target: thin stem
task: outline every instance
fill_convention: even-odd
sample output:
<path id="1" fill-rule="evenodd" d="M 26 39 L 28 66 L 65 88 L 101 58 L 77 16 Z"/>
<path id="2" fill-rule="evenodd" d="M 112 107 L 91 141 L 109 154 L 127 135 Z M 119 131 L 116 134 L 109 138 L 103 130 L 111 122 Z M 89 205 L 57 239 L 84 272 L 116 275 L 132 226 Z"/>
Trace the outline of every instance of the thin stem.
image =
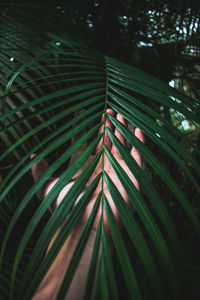
<path id="1" fill-rule="evenodd" d="M 106 75 L 106 81 L 105 86 L 106 84 L 105 91 L 105 99 L 104 114 L 104 118 L 103 122 L 104 126 L 103 131 L 103 139 L 102 148 L 103 148 L 105 137 L 105 133 L 106 117 L 106 112 L 108 104 L 107 101 L 108 103 L 108 73 L 107 62 L 107 58 L 105 55 L 105 59 Z M 104 182 L 103 178 L 104 174 L 104 156 L 105 152 L 103 149 L 102 156 L 102 194 L 103 192 Z M 103 201 L 102 203 L 102 210 L 103 208 Z"/>

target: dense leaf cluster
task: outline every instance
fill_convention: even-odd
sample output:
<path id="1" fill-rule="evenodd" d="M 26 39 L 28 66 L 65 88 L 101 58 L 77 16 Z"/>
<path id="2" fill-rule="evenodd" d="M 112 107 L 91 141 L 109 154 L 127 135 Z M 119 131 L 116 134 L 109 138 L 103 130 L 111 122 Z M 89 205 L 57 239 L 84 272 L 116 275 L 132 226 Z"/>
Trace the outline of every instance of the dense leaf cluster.
<path id="1" fill-rule="evenodd" d="M 1 245 L 0 262 L 0 292 L 3 299 L 30 299 L 65 241 L 84 212 L 100 180 L 104 180 L 116 206 L 123 224 L 122 228 L 118 226 L 103 190 L 99 194 L 78 243 L 57 299 L 63 299 L 75 272 L 88 239 L 99 204 L 105 208 L 114 247 L 112 255 L 102 216 L 99 220 L 85 295 L 85 299 L 90 299 L 92 294 L 98 299 L 180 299 L 186 295 L 188 299 L 196 299 L 200 296 L 199 283 L 200 279 L 199 242 L 200 229 L 199 216 L 199 174 L 200 170 L 197 140 L 181 131 L 172 120 L 169 112 L 183 116 L 197 127 L 199 123 L 199 101 L 197 88 L 191 98 L 166 84 L 176 74 L 179 81 L 184 71 L 173 68 L 178 57 L 199 57 L 197 52 L 187 55 L 186 43 L 193 42 L 198 49 L 198 38 L 199 26 L 194 25 L 198 19 L 198 11 L 193 1 L 188 8 L 186 1 L 180 1 L 180 6 L 174 6 L 174 2 L 146 1 L 115 1 L 92 1 L 84 4 L 80 1 L 52 1 L 42 4 L 37 1 L 9 1 L 1 4 L 1 49 L 0 53 L 1 71 L 1 101 L 0 130 L 1 146 L 0 159 L 1 163 L 0 228 Z M 53 215 L 49 213 L 48 208 L 62 189 L 66 185 L 94 151 L 101 137 L 98 133 L 101 124 L 101 114 L 111 107 L 116 114 L 120 113 L 130 125 L 126 128 L 112 116 L 107 115 L 112 123 L 124 136 L 128 144 L 138 149 L 144 160 L 144 169 L 139 168 L 128 150 L 104 124 L 104 136 L 106 131 L 116 148 L 140 184 L 142 193 L 139 193 L 110 151 L 103 145 L 101 150 L 84 170 Z M 105 154 L 127 193 L 135 209 L 135 215 L 131 212 L 115 184 L 102 167 L 102 171 L 85 191 L 79 203 L 72 209 L 74 203 L 85 187 L 99 160 Z M 37 183 L 33 184 L 30 172 L 31 167 L 44 156 L 51 165 Z M 41 203 L 35 194 L 50 176 L 61 175 L 60 179 Z M 46 250 L 54 234 L 70 211 L 70 216 L 57 237 L 56 242 L 45 257 Z M 79 158 L 69 167 L 69 159 L 85 142 L 89 144 Z M 140 127 L 148 140 L 144 146 L 133 134 L 134 127 Z M 180 29 L 192 24 L 191 31 L 181 37 L 180 30 L 172 38 L 178 21 Z M 75 144 L 71 145 L 71 137 L 87 129 Z M 143 43 L 152 44 L 148 49 L 141 47 Z M 39 154 L 30 161 L 31 153 Z M 81 110 L 79 116 L 73 113 Z M 157 78 L 147 73 L 155 74 Z"/>

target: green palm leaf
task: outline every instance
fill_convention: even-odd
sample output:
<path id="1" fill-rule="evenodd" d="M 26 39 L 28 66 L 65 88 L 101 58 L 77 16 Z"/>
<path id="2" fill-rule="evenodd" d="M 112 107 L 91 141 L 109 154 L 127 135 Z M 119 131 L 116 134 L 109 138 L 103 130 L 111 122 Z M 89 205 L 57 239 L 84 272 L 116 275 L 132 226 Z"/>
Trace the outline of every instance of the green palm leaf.
<path id="1" fill-rule="evenodd" d="M 3 285 L 0 291 L 6 299 L 30 299 L 33 295 L 67 238 L 78 223 L 93 194 L 100 179 L 103 183 L 101 191 L 79 240 L 57 298 L 62 300 L 68 289 L 87 243 L 99 204 L 106 214 L 111 233 L 109 237 L 104 226 L 102 213 L 99 220 L 89 271 L 85 294 L 85 300 L 99 295 L 104 299 L 120 299 L 120 289 L 116 272 L 116 264 L 121 272 L 124 284 L 127 288 L 130 299 L 143 299 L 145 294 L 143 284 L 150 285 L 155 299 L 163 299 L 167 289 L 173 297 L 180 297 L 180 280 L 177 269 L 181 266 L 189 276 L 193 274 L 199 280 L 199 273 L 192 262 L 189 268 L 187 260 L 182 253 L 182 237 L 178 234 L 177 222 L 167 204 L 162 201 L 162 194 L 153 184 L 145 171 L 138 166 L 127 148 L 120 143 L 113 131 L 109 130 L 101 120 L 101 116 L 104 112 L 112 123 L 123 135 L 129 143 L 137 149 L 153 171 L 156 177 L 185 216 L 186 221 L 194 232 L 195 237 L 200 235 L 200 224 L 188 195 L 184 194 L 176 179 L 148 145 L 141 143 L 130 130 L 105 111 L 110 108 L 124 117 L 128 123 L 141 129 L 154 146 L 173 162 L 174 168 L 179 168 L 199 196 L 200 190 L 197 177 L 200 172 L 197 156 L 193 157 L 187 150 L 185 144 L 194 148 L 194 143 L 153 108 L 160 105 L 176 110 L 193 122 L 200 122 L 197 113 L 199 105 L 198 101 L 183 95 L 160 80 L 118 60 L 89 49 L 83 43 L 64 35 L 54 34 L 45 31 L 38 36 L 49 41 L 41 48 L 37 38 L 33 39 L 34 46 L 32 50 L 19 42 L 11 32 L 4 40 L 5 46 L 13 49 L 18 64 L 13 68 L 5 62 L 6 52 L 2 51 L 0 58 L 3 63 L 1 94 L 0 136 L 3 147 L 0 156 L 1 163 L 13 161 L 13 168 L 2 178 L 0 201 L 2 206 L 8 204 L 12 206 L 14 191 L 22 186 L 22 182 L 28 177 L 28 190 L 22 188 L 16 199 L 16 208 L 5 218 L 4 209 L 0 210 L 0 222 L 4 224 L 5 231 L 1 232 L 2 244 L 0 255 L 0 264 L 3 271 L 0 275 Z M 134 175 L 141 187 L 141 194 L 136 188 L 110 151 L 103 142 L 101 153 L 94 154 L 97 144 L 107 133 L 119 153 Z M 78 178 L 52 216 L 47 213 L 48 209 L 60 192 L 84 164 L 91 154 L 95 157 Z M 136 212 L 132 214 L 114 182 L 104 170 L 104 154 L 106 156 L 133 204 Z M 59 172 L 63 172 L 56 184 L 44 200 L 33 208 L 36 201 L 36 194 L 50 176 L 58 176 Z M 30 175 L 30 170 L 34 164 L 46 156 L 51 163 L 49 168 L 34 185 Z M 103 190 L 104 183 L 107 187 L 115 204 L 129 240 L 128 244 L 114 216 Z M 102 156 L 102 170 L 84 193 L 79 203 L 72 209 L 73 205 L 88 181 Z M 31 215 L 15 245 L 13 241 L 13 234 L 31 206 Z M 68 213 L 71 213 L 47 255 L 46 250 L 51 240 Z M 83 153 L 72 165 L 68 166 L 70 158 L 86 141 L 88 144 Z M 27 27 L 32 22 L 28 19 L 31 9 L 35 8 L 28 5 L 23 12 Z M 34 32 L 39 32 L 51 23 L 47 19 L 45 24 L 35 24 Z M 71 138 L 81 133 L 86 128 L 86 132 L 71 146 Z M 115 255 L 113 259 L 109 239 L 112 239 Z M 60 41 L 62 46 L 59 50 L 55 45 L 55 41 Z M 29 159 L 31 153 L 38 153 L 34 159 Z M 97 134 L 103 123 L 103 134 Z M 139 271 L 133 259 L 132 254 L 140 267 Z M 73 113 L 83 109 L 76 117 Z M 38 229 L 41 224 L 42 230 L 38 234 Z M 13 244 L 15 250 L 9 251 Z M 15 11 L 20 15 L 20 8 Z"/>

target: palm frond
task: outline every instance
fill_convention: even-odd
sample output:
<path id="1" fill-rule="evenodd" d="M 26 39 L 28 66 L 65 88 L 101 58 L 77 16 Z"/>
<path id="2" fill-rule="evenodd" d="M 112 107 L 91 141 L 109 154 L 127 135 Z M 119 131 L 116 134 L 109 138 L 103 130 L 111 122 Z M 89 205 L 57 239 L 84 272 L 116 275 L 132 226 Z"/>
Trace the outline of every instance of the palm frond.
<path id="1" fill-rule="evenodd" d="M 144 299 L 141 275 L 133 261 L 129 249 L 133 249 L 134 254 L 140 265 L 144 278 L 148 278 L 155 298 L 164 300 L 166 288 L 173 297 L 180 295 L 180 279 L 177 275 L 176 264 L 184 268 L 185 258 L 181 255 L 182 247 L 181 238 L 177 231 L 176 222 L 167 205 L 162 200 L 162 192 L 155 187 L 144 170 L 140 168 L 131 156 L 129 151 L 105 125 L 105 121 L 101 122 L 101 116 L 104 112 L 112 123 L 123 135 L 129 143 L 137 149 L 159 179 L 160 184 L 167 190 L 184 215 L 189 225 L 198 237 L 200 233 L 200 223 L 189 198 L 182 190 L 173 175 L 150 148 L 139 141 L 130 130 L 105 111 L 111 107 L 116 114 L 120 113 L 129 123 L 141 129 L 151 143 L 173 162 L 173 166 L 181 171 L 199 196 L 200 190 L 197 178 L 200 168 L 198 162 L 179 141 L 183 139 L 185 144 L 194 147 L 194 143 L 151 107 L 161 105 L 176 110 L 194 122 L 199 122 L 197 111 L 199 107 L 198 101 L 185 96 L 158 79 L 120 61 L 93 51 L 72 39 L 54 34 L 46 35 L 62 43 L 62 48 L 57 49 L 53 43 L 34 52 L 27 51 L 26 59 L 18 56 L 18 66 L 13 70 L 7 68 L 2 77 L 1 138 L 3 145 L 0 161 L 14 161 L 13 167 L 4 177 L 1 184 L 1 203 L 11 203 L 15 188 L 21 185 L 25 177 L 30 178 L 28 192 L 22 188 L 17 207 L 10 217 L 5 233 L 0 233 L 3 239 L 0 256 L 0 267 L 5 270 L 1 277 L 6 288 L 1 288 L 5 298 L 18 299 L 31 299 L 40 282 L 45 275 L 65 241 L 78 222 L 91 198 L 100 179 L 105 181 L 115 204 L 130 242 L 127 244 L 103 191 L 99 195 L 77 245 L 57 299 L 63 299 L 73 277 L 86 245 L 97 211 L 98 205 L 105 209 L 116 254 L 116 261 L 123 275 L 124 281 L 131 299 Z M 118 299 L 120 291 L 106 231 L 101 216 L 100 218 L 89 271 L 85 299 L 100 292 L 104 299 Z M 102 150 L 83 171 L 53 214 L 42 227 L 34 246 L 31 243 L 51 204 L 66 185 L 94 151 L 98 143 L 106 131 L 110 137 L 111 141 L 138 181 L 141 187 L 141 194 L 136 188 L 109 150 L 103 145 Z M 100 158 L 105 153 L 129 197 L 136 211 L 133 216 L 116 185 L 102 167 L 102 171 L 85 191 L 79 203 L 75 206 L 48 254 L 44 257 L 47 248 L 57 229 L 62 223 L 91 176 Z M 35 195 L 49 177 L 59 173 L 62 169 L 63 173 L 51 191 L 33 212 L 27 225 L 16 244 L 12 260 L 7 259 L 13 236 L 18 223 L 35 200 Z M 37 183 L 33 184 L 29 171 L 34 164 L 46 156 L 52 164 Z M 87 140 L 88 144 L 82 155 L 69 167 L 70 158 Z M 88 130 L 71 146 L 71 139 L 86 128 Z M 104 124 L 104 133 L 98 136 L 99 127 Z M 38 153 L 34 159 L 29 159 L 31 153 Z M 84 108 L 77 117 L 73 113 Z M 5 223 L 6 219 L 2 213 L 0 220 Z M 25 260 L 27 251 L 31 252 Z M 14 39 L 10 36 L 8 38 L 10 42 Z M 98 279 L 100 283 L 97 290 Z"/>

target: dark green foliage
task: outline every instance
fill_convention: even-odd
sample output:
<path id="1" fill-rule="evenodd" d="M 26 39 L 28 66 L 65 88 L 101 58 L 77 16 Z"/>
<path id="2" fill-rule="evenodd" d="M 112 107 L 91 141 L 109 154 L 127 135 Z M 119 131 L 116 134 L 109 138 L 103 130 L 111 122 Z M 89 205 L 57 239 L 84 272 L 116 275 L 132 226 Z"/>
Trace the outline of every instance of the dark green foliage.
<path id="1" fill-rule="evenodd" d="M 169 86 L 168 81 L 173 78 L 174 64 L 181 55 L 186 56 L 186 44 L 199 46 L 196 38 L 197 30 L 187 34 L 184 40 L 171 41 L 171 35 L 178 19 L 180 28 L 184 28 L 184 19 L 193 16 L 189 24 L 196 22 L 199 13 L 193 1 L 190 8 L 185 0 L 175 7 L 173 2 L 154 1 L 155 8 L 149 1 L 135 1 L 135 8 L 131 1 L 117 1 L 114 6 L 111 1 L 85 3 L 72 1 L 49 1 L 48 6 L 37 1 L 10 1 L 1 4 L 0 90 L 1 100 L 0 130 L 1 146 L 0 159 L 1 163 L 0 226 L 1 249 L 0 256 L 0 293 L 2 299 L 30 299 L 60 249 L 83 213 L 100 178 L 104 178 L 113 198 L 123 224 L 123 228 L 118 226 L 105 195 L 100 194 L 85 226 L 59 294 L 58 299 L 62 299 L 71 281 L 87 241 L 100 201 L 105 208 L 114 246 L 112 252 L 101 216 L 99 223 L 88 278 L 85 299 L 89 299 L 92 294 L 98 299 L 180 299 L 184 298 L 197 300 L 200 296 L 200 277 L 199 244 L 200 228 L 199 218 L 200 210 L 199 200 L 200 192 L 199 182 L 200 164 L 197 134 L 194 139 L 178 128 L 171 117 L 170 112 L 178 113 L 193 124 L 198 132 L 199 116 L 199 98 L 190 97 Z M 144 160 L 145 169 L 139 168 L 130 154 L 109 129 L 104 127 L 118 151 L 140 184 L 140 194 L 108 149 L 103 145 L 102 152 L 94 158 L 75 183 L 53 215 L 49 213 L 48 208 L 58 194 L 94 151 L 101 137 L 97 133 L 102 124 L 101 115 L 108 107 L 122 115 L 133 128 L 139 127 L 147 137 L 145 146 L 130 131 L 109 114 L 113 127 L 118 128 L 130 144 L 138 149 Z M 131 200 L 136 211 L 132 213 L 112 180 L 103 169 L 83 195 L 82 201 L 73 209 L 70 217 L 63 227 L 48 255 L 44 256 L 49 243 L 91 175 L 100 156 L 105 153 Z M 161 23 L 173 22 L 170 13 L 177 18 L 164 34 L 167 41 L 165 47 L 159 34 L 162 30 L 162 25 L 148 41 L 148 11 L 154 9 L 157 13 L 166 10 Z M 50 175 L 61 175 L 60 179 L 41 204 L 35 194 Z M 33 184 L 30 171 L 31 167 L 44 156 L 48 160 L 50 167 L 37 183 Z M 72 166 L 68 167 L 69 159 L 87 140 L 89 145 Z M 141 31 L 146 34 L 146 42 L 154 42 L 153 48 L 145 49 L 138 46 Z M 86 133 L 72 146 L 71 138 L 86 128 Z M 125 26 L 123 16 L 134 18 Z M 73 113 L 85 109 L 77 117 Z M 31 161 L 31 153 L 39 154 Z M 160 20 L 154 20 L 154 27 Z"/>

